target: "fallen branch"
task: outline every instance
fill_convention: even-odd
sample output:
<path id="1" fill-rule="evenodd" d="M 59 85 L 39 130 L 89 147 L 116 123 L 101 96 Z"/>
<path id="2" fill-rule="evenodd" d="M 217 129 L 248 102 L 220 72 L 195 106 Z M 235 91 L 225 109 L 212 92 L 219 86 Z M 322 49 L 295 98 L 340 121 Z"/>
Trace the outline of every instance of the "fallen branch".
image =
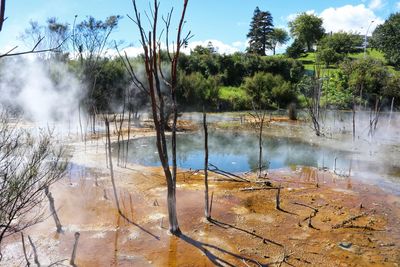
<path id="1" fill-rule="evenodd" d="M 278 187 L 250 187 L 246 188 L 240 189 L 240 191 L 251 191 L 266 190 L 278 190 Z"/>
<path id="2" fill-rule="evenodd" d="M 209 162 L 209 166 L 213 167 L 215 169 L 212 169 L 208 168 L 209 171 L 223 175 L 228 177 L 230 176 L 240 180 L 244 182 L 250 182 L 249 180 L 232 173 L 225 171 L 221 170 L 216 166 L 210 163 Z"/>
<path id="3" fill-rule="evenodd" d="M 343 221 L 342 223 L 334 225 L 333 227 L 332 225 L 332 229 L 337 229 L 345 227 L 346 225 L 347 224 L 353 221 L 358 219 L 359 218 L 364 216 L 368 214 L 366 213 L 361 213 L 361 214 L 353 216 Z"/>
<path id="4" fill-rule="evenodd" d="M 385 231 L 383 230 L 379 230 L 366 225 L 365 226 L 351 225 L 344 225 L 346 226 L 342 226 L 342 228 L 349 228 L 362 229 L 372 231 Z"/>

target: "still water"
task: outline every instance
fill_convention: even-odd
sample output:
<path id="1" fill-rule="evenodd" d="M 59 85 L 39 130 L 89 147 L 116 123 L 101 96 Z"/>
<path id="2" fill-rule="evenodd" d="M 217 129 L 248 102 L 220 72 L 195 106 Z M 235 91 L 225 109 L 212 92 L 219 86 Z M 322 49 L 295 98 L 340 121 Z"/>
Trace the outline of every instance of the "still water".
<path id="1" fill-rule="evenodd" d="M 388 162 L 377 160 L 372 156 L 368 159 L 359 157 L 360 152 L 336 149 L 331 146 L 316 145 L 298 138 L 288 137 L 270 137 L 264 137 L 263 146 L 263 165 L 271 169 L 290 168 L 296 166 L 309 166 L 328 169 L 344 177 L 348 175 L 351 168 L 351 177 L 376 185 L 400 195 L 400 167 L 392 161 Z M 258 138 L 254 131 L 230 132 L 218 130 L 209 131 L 209 162 L 222 170 L 239 173 L 257 169 L 258 164 Z M 177 138 L 177 163 L 180 168 L 196 170 L 204 168 L 204 137 L 201 133 L 180 134 Z M 155 137 L 145 137 L 136 139 L 130 141 L 129 145 L 128 162 L 149 166 L 160 166 L 159 159 L 155 143 Z M 116 144 L 114 144 L 114 153 L 117 153 Z"/>
<path id="2" fill-rule="evenodd" d="M 336 169 L 345 169 L 349 168 L 349 152 L 342 151 L 310 144 L 293 138 L 281 137 L 269 137 L 264 139 L 263 144 L 263 166 L 267 166 L 271 169 L 277 169 L 297 165 L 334 168 L 336 157 Z M 245 172 L 257 168 L 259 151 L 257 135 L 251 132 L 240 132 L 236 133 L 220 131 L 216 130 L 209 133 L 209 162 L 221 169 L 231 172 Z M 182 134 L 177 136 L 177 163 L 180 168 L 189 169 L 204 169 L 204 136 L 200 133 L 190 134 Z M 146 137 L 129 141 L 130 145 L 128 157 L 128 162 L 141 164 L 147 166 L 159 166 L 159 159 L 155 143 L 155 137 Z"/>

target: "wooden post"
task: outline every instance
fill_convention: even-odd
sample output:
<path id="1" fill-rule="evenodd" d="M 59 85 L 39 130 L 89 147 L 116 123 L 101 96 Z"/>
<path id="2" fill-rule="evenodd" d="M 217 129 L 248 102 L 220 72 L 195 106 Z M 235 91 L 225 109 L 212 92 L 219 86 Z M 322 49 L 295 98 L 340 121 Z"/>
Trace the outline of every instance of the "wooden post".
<path id="1" fill-rule="evenodd" d="M 74 235 L 75 239 L 73 247 L 73 249 L 70 261 L 70 265 L 75 266 L 73 267 L 77 267 L 76 263 L 75 262 L 77 246 L 78 246 L 78 242 L 80 235 L 79 231 L 78 233 L 77 231 Z"/>
<path id="2" fill-rule="evenodd" d="M 277 210 L 281 210 L 280 205 L 280 197 L 281 185 L 279 185 L 278 189 L 277 187 L 276 200 L 276 208 Z"/>

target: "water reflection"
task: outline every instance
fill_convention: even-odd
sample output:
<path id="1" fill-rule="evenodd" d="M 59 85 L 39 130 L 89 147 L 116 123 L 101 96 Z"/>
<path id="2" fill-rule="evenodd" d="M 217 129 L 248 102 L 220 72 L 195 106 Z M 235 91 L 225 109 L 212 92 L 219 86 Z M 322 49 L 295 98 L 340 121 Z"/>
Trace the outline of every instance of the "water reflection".
<path id="1" fill-rule="evenodd" d="M 328 166 L 330 168 L 333 166 L 335 157 L 337 160 L 337 168 L 348 168 L 348 160 L 349 152 L 326 148 L 314 145 L 292 138 L 265 138 L 263 145 L 263 165 L 269 166 L 269 168 L 274 169 L 289 167 L 293 165 L 300 165 L 318 167 Z M 233 133 L 228 133 L 216 130 L 209 133 L 209 152 L 210 150 L 209 162 L 217 166 L 221 169 L 232 172 L 245 172 L 257 168 L 258 164 L 258 140 L 256 135 L 251 132 Z M 200 132 L 196 134 L 184 134 L 178 136 L 177 145 L 177 162 L 179 167 L 187 169 L 202 169 L 204 164 L 203 137 Z M 141 164 L 148 166 L 159 166 L 159 160 L 155 144 L 155 137 L 147 137 L 130 141 L 130 145 L 128 157 L 128 162 Z"/>
<path id="2" fill-rule="evenodd" d="M 398 185 L 400 180 L 398 174 L 399 166 L 392 162 L 377 160 L 372 154 L 367 160 L 359 158 L 357 153 L 346 150 L 342 150 L 328 146 L 322 146 L 310 143 L 301 139 L 292 137 L 264 137 L 263 148 L 263 165 L 273 169 L 287 168 L 296 170 L 296 166 L 307 166 L 328 169 L 333 171 L 340 176 L 354 176 L 370 183 L 378 185 L 393 192 L 400 192 Z M 257 169 L 258 164 L 258 140 L 255 132 L 227 132 L 219 130 L 212 130 L 209 134 L 209 162 L 226 171 L 239 173 Z M 177 146 L 177 163 L 180 168 L 196 170 L 204 168 L 204 155 L 203 146 L 204 138 L 201 133 L 195 133 L 178 135 Z M 128 162 L 149 166 L 159 166 L 159 159 L 155 145 L 155 137 L 146 137 L 130 141 L 128 157 Z M 318 180 L 318 177 L 309 178 Z M 115 154 L 117 149 L 113 149 Z"/>

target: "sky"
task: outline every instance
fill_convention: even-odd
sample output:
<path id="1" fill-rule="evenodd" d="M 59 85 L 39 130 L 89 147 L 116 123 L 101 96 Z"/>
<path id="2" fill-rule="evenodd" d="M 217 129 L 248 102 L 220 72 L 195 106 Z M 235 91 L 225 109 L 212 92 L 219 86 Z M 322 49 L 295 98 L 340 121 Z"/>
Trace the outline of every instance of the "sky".
<path id="1" fill-rule="evenodd" d="M 275 27 L 288 29 L 288 22 L 294 19 L 301 12 L 311 13 L 323 18 L 325 28 L 327 32 L 336 32 L 340 30 L 358 32 L 365 35 L 369 27 L 368 36 L 377 25 L 384 22 L 392 12 L 400 12 L 400 0 L 305 0 L 301 1 L 289 0 L 189 0 L 185 29 L 191 31 L 193 35 L 188 50 L 198 45 L 206 45 L 210 40 L 220 53 L 231 53 L 245 50 L 247 42 L 246 36 L 249 30 L 249 26 L 254 10 L 257 6 L 262 10 L 268 11 L 272 14 Z M 134 24 L 127 15 L 133 16 L 132 0 L 37 0 L 33 1 L 27 0 L 8 0 L 6 7 L 6 20 L 0 33 L 0 54 L 17 45 L 22 49 L 24 45 L 18 36 L 29 26 L 29 21 L 37 21 L 43 25 L 48 17 L 57 17 L 61 21 L 72 25 L 76 14 L 78 21 L 83 20 L 89 15 L 101 20 L 111 15 L 123 15 L 118 27 L 111 37 L 114 40 L 121 41 L 129 54 L 133 55 L 140 52 L 139 36 Z M 161 0 L 160 13 L 165 14 L 173 7 L 176 22 L 182 7 L 183 0 Z M 149 0 L 137 0 L 140 11 L 149 10 Z M 284 51 L 285 47 L 281 47 L 278 52 Z"/>

